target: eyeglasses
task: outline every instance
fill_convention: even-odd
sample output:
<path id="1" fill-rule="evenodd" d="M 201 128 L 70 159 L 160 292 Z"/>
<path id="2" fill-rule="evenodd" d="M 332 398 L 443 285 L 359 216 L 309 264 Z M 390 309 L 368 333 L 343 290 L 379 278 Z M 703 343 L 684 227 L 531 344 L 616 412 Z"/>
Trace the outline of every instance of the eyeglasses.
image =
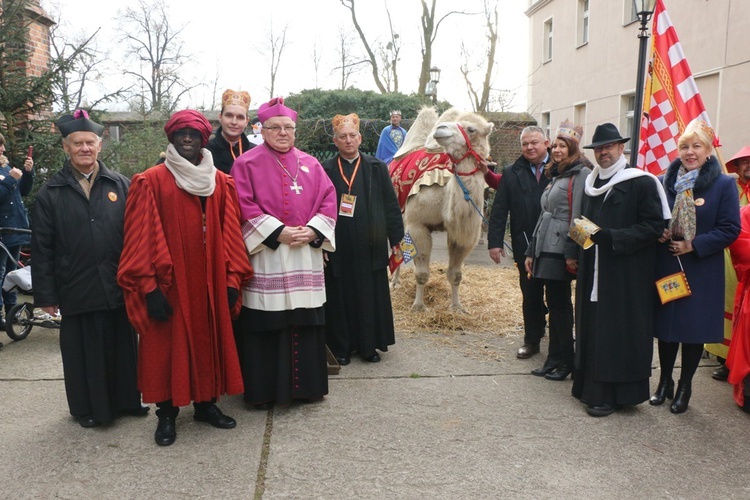
<path id="1" fill-rule="evenodd" d="M 613 149 L 617 146 L 618 146 L 618 143 L 611 143 L 600 146 L 598 146 L 594 148 L 594 152 L 598 152 L 609 151 Z"/>
<path id="2" fill-rule="evenodd" d="M 265 130 L 269 131 L 273 133 L 278 133 L 282 130 L 287 133 L 294 133 L 296 129 L 296 127 L 294 126 L 267 126 L 262 128 Z"/>

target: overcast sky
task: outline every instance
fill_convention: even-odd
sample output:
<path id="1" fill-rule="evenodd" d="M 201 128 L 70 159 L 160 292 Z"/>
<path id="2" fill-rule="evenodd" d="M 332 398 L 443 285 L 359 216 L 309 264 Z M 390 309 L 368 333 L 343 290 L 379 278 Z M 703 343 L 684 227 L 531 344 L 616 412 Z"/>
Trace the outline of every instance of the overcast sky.
<path id="1" fill-rule="evenodd" d="M 336 0 L 231 1 L 165 0 L 176 26 L 186 25 L 182 35 L 188 53 L 192 54 L 191 62 L 184 67 L 185 78 L 191 82 L 205 84 L 182 103 L 183 107 L 210 106 L 213 82 L 219 74 L 219 94 L 225 87 L 250 91 L 254 107 L 269 99 L 270 77 L 269 62 L 264 53 L 270 28 L 279 33 L 287 25 L 287 45 L 282 56 L 274 94 L 283 95 L 316 87 L 316 75 L 313 64 L 313 47 L 317 46 L 321 54 L 320 70 L 317 75 L 317 86 L 323 89 L 339 88 L 340 74 L 331 70 L 337 65 L 337 46 L 341 27 L 353 31 L 349 10 Z M 399 67 L 400 91 L 409 94 L 417 89 L 420 60 L 420 22 L 421 4 L 418 0 L 356 0 L 356 10 L 360 24 L 372 45 L 389 35 L 385 5 L 387 1 L 396 30 L 402 39 L 401 60 Z M 122 80 L 120 68 L 124 65 L 121 47 L 113 42 L 117 37 L 115 18 L 125 2 L 105 2 L 89 0 L 42 0 L 42 4 L 53 17 L 60 16 L 62 31 L 67 34 L 92 34 L 98 27 L 97 47 L 109 55 L 102 87 L 118 86 Z M 514 96 L 511 110 L 524 111 L 526 107 L 526 83 L 528 72 L 528 21 L 524 13 L 529 0 L 500 0 L 501 12 L 494 88 L 509 90 Z M 442 70 L 437 96 L 459 107 L 470 109 L 470 104 L 459 68 L 461 64 L 460 48 L 462 40 L 479 57 L 486 49 L 482 16 L 451 15 L 440 26 L 431 63 Z M 454 7 L 468 12 L 481 12 L 482 0 L 437 1 L 437 11 L 441 16 Z M 368 67 L 350 78 L 349 85 L 368 90 L 376 90 Z M 483 74 L 475 74 L 475 85 L 480 88 Z M 359 38 L 352 41 L 355 50 L 362 51 Z"/>

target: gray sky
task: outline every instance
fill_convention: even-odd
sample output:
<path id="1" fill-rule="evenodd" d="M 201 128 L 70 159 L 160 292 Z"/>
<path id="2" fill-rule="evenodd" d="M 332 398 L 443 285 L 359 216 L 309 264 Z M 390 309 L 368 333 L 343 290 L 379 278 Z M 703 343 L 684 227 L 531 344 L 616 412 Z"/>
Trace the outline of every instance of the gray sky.
<path id="1" fill-rule="evenodd" d="M 340 75 L 331 69 L 337 65 L 337 47 L 340 26 L 352 30 L 349 10 L 337 0 L 301 0 L 240 2 L 225 0 L 200 1 L 192 0 L 165 0 L 176 25 L 188 24 L 182 34 L 187 52 L 193 54 L 192 63 L 183 67 L 187 81 L 206 84 L 193 92 L 183 106 L 210 106 L 213 80 L 219 75 L 219 95 L 225 87 L 250 91 L 254 107 L 269 99 L 270 75 L 269 62 L 263 54 L 271 25 L 276 33 L 288 25 L 287 42 L 277 79 L 275 95 L 285 95 L 316 86 L 316 75 L 313 63 L 313 47 L 317 46 L 322 58 L 317 76 L 317 86 L 323 89 L 339 88 Z M 60 13 L 62 31 L 67 34 L 93 33 L 96 28 L 102 27 L 97 39 L 97 48 L 108 53 L 105 78 L 98 89 L 93 84 L 89 89 L 92 94 L 100 93 L 102 88 L 117 87 L 122 79 L 120 69 L 124 63 L 121 49 L 116 42 L 115 18 L 124 3 L 86 0 L 41 0 L 49 14 Z M 526 109 L 526 83 L 528 72 L 528 22 L 524 13 L 529 0 L 501 0 L 500 33 L 493 88 L 509 90 L 514 96 L 511 110 L 522 111 Z M 442 70 L 438 96 L 459 107 L 471 109 L 459 67 L 461 63 L 460 48 L 462 40 L 480 58 L 486 49 L 482 16 L 465 16 L 451 15 L 440 26 L 432 62 Z M 400 92 L 410 93 L 416 90 L 420 63 L 420 23 L 421 3 L 417 0 L 387 0 L 395 28 L 402 40 L 402 59 L 399 65 Z M 371 44 L 386 38 L 388 31 L 384 0 L 358 0 L 356 8 L 359 21 Z M 437 0 L 437 10 L 440 15 L 457 6 L 466 11 L 481 12 L 482 0 L 464 0 L 460 3 L 446 0 Z M 368 66 L 349 79 L 349 85 L 368 90 L 376 90 Z M 480 87 L 483 74 L 476 73 L 474 78 L 475 86 Z M 355 49 L 360 50 L 359 38 L 354 38 Z M 124 109 L 122 105 L 113 108 Z"/>

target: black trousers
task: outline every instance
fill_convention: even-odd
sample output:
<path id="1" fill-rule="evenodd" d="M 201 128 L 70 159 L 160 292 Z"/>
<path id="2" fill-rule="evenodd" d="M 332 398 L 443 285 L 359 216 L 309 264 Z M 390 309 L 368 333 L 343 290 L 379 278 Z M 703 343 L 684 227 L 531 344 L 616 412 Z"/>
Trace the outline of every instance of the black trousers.
<path id="1" fill-rule="evenodd" d="M 519 277 L 519 284 L 522 295 L 522 308 L 524 323 L 524 344 L 538 345 L 543 337 L 546 325 L 546 318 L 547 310 L 544 299 L 544 280 L 536 278 L 528 278 L 522 262 L 518 263 Z"/>
<path id="2" fill-rule="evenodd" d="M 574 363 L 573 312 L 571 293 L 571 282 L 567 280 L 544 280 L 546 291 L 546 299 L 549 310 L 549 349 L 548 360 L 564 364 L 572 368 Z"/>

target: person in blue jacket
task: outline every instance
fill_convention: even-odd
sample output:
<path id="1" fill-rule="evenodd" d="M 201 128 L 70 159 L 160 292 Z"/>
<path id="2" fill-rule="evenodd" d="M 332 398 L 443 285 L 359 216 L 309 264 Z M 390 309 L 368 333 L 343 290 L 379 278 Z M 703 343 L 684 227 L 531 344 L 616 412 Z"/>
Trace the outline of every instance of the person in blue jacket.
<path id="1" fill-rule="evenodd" d="M 30 156 L 26 157 L 22 169 L 11 166 L 4 155 L 5 149 L 5 138 L 0 133 L 0 227 L 28 229 L 29 224 L 22 198 L 31 192 L 34 179 L 33 160 Z M 16 264 L 19 258 L 21 247 L 30 243 L 30 235 L 20 234 L 0 234 L 0 240 L 8 249 L 10 254 L 0 251 L 0 287 L 6 274 L 16 268 Z M 16 291 L 2 291 L 0 298 L 0 306 L 4 306 L 5 316 L 16 303 Z M 5 323 L 0 310 L 0 328 L 5 328 Z"/>

